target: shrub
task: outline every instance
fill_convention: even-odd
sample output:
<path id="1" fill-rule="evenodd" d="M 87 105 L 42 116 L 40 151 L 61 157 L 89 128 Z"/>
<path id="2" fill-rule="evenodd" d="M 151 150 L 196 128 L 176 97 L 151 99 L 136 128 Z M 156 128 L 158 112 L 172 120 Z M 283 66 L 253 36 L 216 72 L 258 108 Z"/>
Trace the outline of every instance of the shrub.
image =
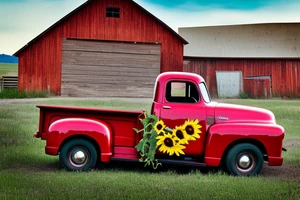
<path id="1" fill-rule="evenodd" d="M 248 99 L 249 97 L 247 93 L 242 93 L 244 92 L 240 93 L 240 99 Z"/>
<path id="2" fill-rule="evenodd" d="M 0 99 L 5 99 L 22 98 L 44 98 L 49 96 L 48 92 L 46 91 L 25 91 L 21 92 L 16 88 L 4 88 L 0 93 Z"/>

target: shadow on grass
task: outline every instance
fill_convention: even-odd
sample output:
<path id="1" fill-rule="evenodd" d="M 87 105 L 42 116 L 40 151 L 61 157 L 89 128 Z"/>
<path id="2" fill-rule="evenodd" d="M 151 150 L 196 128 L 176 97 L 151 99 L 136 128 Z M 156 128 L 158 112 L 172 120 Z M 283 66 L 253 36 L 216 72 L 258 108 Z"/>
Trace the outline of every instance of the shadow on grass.
<path id="1" fill-rule="evenodd" d="M 226 174 L 224 173 L 221 168 L 203 167 L 197 167 L 176 165 L 164 164 L 156 169 L 154 169 L 150 166 L 144 167 L 144 163 L 136 162 L 116 161 L 112 161 L 108 163 L 99 163 L 96 168 L 90 171 L 101 173 L 101 171 L 115 171 L 126 172 L 149 173 L 157 174 L 162 173 L 170 173 L 180 175 L 192 174 L 196 174 L 200 173 L 203 175 Z M 294 180 L 299 180 L 300 174 L 300 167 L 296 165 L 285 165 L 277 167 L 271 167 L 265 164 L 259 177 L 268 178 L 273 178 L 285 180 L 296 179 Z M 5 168 L 10 171 L 33 172 L 51 172 L 62 171 L 69 172 L 58 160 L 41 160 L 41 163 L 29 164 L 20 164 L 14 165 L 9 168 Z M 72 173 L 71 171 L 68 173 Z"/>
<path id="2" fill-rule="evenodd" d="M 151 173 L 163 173 L 170 172 L 170 171 L 177 174 L 187 174 L 192 173 L 196 171 L 200 172 L 203 174 L 217 174 L 220 170 L 219 168 L 203 167 L 199 167 L 185 166 L 179 165 L 163 164 L 156 169 L 153 169 L 152 166 L 148 166 L 144 167 L 144 163 L 135 162 L 117 161 L 112 161 L 109 163 L 101 163 L 97 165 L 96 170 L 113 170 L 128 171 L 132 172 Z"/>
<path id="3" fill-rule="evenodd" d="M 162 173 L 167 173 L 171 172 L 179 175 L 193 173 L 210 174 L 215 174 L 219 173 L 220 169 L 219 168 L 203 167 L 196 167 L 176 165 L 167 164 L 163 164 L 156 169 L 153 169 L 152 166 L 148 166 L 144 167 L 144 163 L 136 162 L 116 161 L 112 161 L 108 163 L 98 163 L 96 167 L 92 171 L 97 171 L 101 174 L 101 171 L 119 171 L 128 172 L 149 173 L 153 173 L 157 174 Z M 10 171 L 38 172 L 47 172 L 64 171 L 68 171 L 58 160 L 52 160 L 46 161 L 44 160 L 39 163 L 35 162 L 34 164 L 18 164 L 10 167 Z"/>

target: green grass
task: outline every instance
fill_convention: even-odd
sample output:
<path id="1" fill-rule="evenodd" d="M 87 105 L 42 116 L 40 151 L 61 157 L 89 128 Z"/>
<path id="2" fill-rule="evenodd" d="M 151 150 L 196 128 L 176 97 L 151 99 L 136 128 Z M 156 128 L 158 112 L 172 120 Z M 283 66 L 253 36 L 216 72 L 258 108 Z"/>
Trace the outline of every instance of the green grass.
<path id="1" fill-rule="evenodd" d="M 151 106 L 147 103 L 136 103 L 132 101 L 124 101 L 76 99 L 62 99 L 53 98 L 49 99 L 38 99 L 31 103 L 17 103 L 5 104 L 0 102 L 0 192 L 0 199 L 300 199 L 300 177 L 282 178 L 280 174 L 268 178 L 263 176 L 253 177 L 234 177 L 218 172 L 203 173 L 194 168 L 184 170 L 167 166 L 158 171 L 146 170 L 138 164 L 133 165 L 124 163 L 108 164 L 90 172 L 68 172 L 58 163 L 58 157 L 49 156 L 44 153 L 45 141 L 31 137 L 38 127 L 39 110 L 35 106 L 36 104 L 69 105 L 88 107 L 98 107 L 120 109 L 149 110 Z M 300 101 L 266 100 L 226 100 L 221 101 L 261 107 L 272 110 L 277 118 L 277 123 L 286 128 L 286 135 L 284 143 L 289 152 L 283 154 L 286 164 L 300 167 L 299 153 L 300 135 L 299 137 Z"/>
<path id="2" fill-rule="evenodd" d="M 10 171 L 0 172 L 3 185 L 0 190 L 0 198 L 3 199 L 117 199 L 189 199 L 295 199 L 299 198 L 299 186 L 296 181 L 285 181 L 279 182 L 252 177 L 232 177 L 221 174 L 212 174 L 204 175 L 197 171 L 182 175 L 177 173 L 170 172 L 154 173 L 113 170 L 105 170 L 103 171 L 97 171 L 86 173 L 67 173 L 62 171 L 50 172 L 34 172 L 30 171 L 25 173 L 19 171 L 15 171 L 12 176 Z"/>
<path id="3" fill-rule="evenodd" d="M 48 97 L 49 95 L 47 91 L 25 91 L 21 92 L 16 88 L 4 88 L 0 93 L 0 99 L 5 99 L 22 98 L 41 98 Z"/>
<path id="4" fill-rule="evenodd" d="M 16 64 L 12 64 L 0 63 L 0 77 L 5 75 L 16 76 L 18 75 L 18 65 Z"/>

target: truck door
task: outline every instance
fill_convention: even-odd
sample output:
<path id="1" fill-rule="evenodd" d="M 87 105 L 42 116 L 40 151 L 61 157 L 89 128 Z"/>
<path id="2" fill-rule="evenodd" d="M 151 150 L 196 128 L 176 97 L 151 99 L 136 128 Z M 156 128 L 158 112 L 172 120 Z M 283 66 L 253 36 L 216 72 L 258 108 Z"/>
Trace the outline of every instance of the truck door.
<path id="1" fill-rule="evenodd" d="M 160 120 L 163 120 L 166 126 L 173 129 L 177 126 L 183 125 L 187 120 L 191 120 L 198 119 L 201 126 L 200 138 L 193 141 L 189 141 L 189 144 L 186 144 L 186 149 L 183 150 L 187 156 L 202 155 L 204 151 L 204 144 L 206 132 L 206 121 L 205 123 L 206 115 L 206 111 L 204 103 L 200 97 L 198 85 L 199 84 L 187 81 L 175 81 L 171 81 L 167 82 L 165 88 L 165 94 L 161 106 Z"/>

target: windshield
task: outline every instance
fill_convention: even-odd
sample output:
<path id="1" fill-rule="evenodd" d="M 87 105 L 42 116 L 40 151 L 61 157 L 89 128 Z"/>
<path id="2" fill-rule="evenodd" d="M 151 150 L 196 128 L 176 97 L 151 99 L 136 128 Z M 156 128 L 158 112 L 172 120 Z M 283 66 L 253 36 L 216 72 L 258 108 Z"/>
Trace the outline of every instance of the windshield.
<path id="1" fill-rule="evenodd" d="M 210 95 L 208 91 L 205 83 L 203 82 L 202 81 L 199 85 L 201 91 L 202 97 L 206 103 L 212 102 L 211 101 Z"/>

